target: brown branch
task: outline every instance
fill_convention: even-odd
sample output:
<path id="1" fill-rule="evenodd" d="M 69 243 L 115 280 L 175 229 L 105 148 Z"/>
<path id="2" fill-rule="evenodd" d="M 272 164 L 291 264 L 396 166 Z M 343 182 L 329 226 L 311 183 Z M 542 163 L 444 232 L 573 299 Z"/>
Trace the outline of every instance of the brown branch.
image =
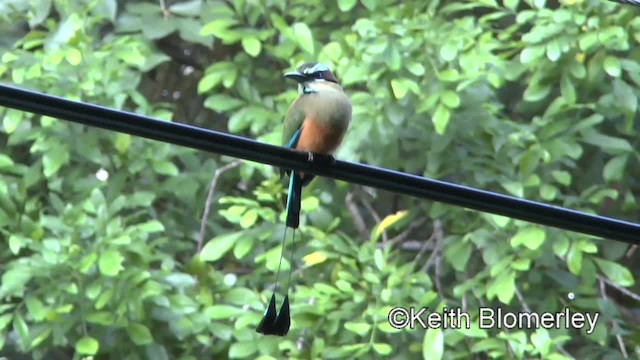
<path id="1" fill-rule="evenodd" d="M 444 299 L 444 294 L 441 283 L 440 279 L 442 262 L 442 250 L 443 235 L 442 224 L 440 220 L 434 220 L 434 228 L 432 236 L 434 237 L 435 242 L 435 246 L 429 258 L 421 270 L 426 273 L 434 262 L 435 264 L 434 280 L 437 292 L 441 299 Z"/>
<path id="2" fill-rule="evenodd" d="M 515 287 L 515 292 L 516 296 L 522 305 L 523 308 L 526 312 L 531 313 L 531 310 L 526 302 L 519 289 L 517 285 Z"/>
<path id="3" fill-rule="evenodd" d="M 606 288 L 605 283 L 606 283 L 618 289 L 617 285 L 611 284 L 609 280 L 604 277 L 600 275 L 596 275 L 599 281 L 599 286 L 601 295 L 603 299 L 607 300 L 608 298 L 606 294 Z M 617 333 L 615 336 L 619 346 L 621 352 L 624 358 L 628 358 L 628 354 L 621 335 Z M 616 322 L 612 320 L 610 323 L 613 324 Z"/>
<path id="4" fill-rule="evenodd" d="M 637 250 L 638 246 L 636 245 L 632 245 L 628 250 L 626 253 L 626 257 L 631 257 L 636 250 Z"/>
<path id="5" fill-rule="evenodd" d="M 437 247 L 436 245 L 432 244 L 432 242 L 436 239 L 436 235 L 435 224 L 434 226 L 434 230 L 431 235 L 427 240 L 423 242 L 422 246 L 420 248 L 418 253 L 414 259 L 413 262 L 417 264 L 422 258 L 426 252 L 426 251 L 430 249 L 432 250 L 432 254 L 436 251 Z"/>
<path id="6" fill-rule="evenodd" d="M 442 245 L 441 242 L 443 238 L 442 225 L 441 221 L 437 220 L 434 223 L 434 227 L 433 234 L 435 237 L 435 245 L 433 250 L 430 256 L 425 264 L 422 269 L 423 272 L 427 272 L 432 265 L 435 260 L 436 255 L 440 250 Z"/>
<path id="7" fill-rule="evenodd" d="M 637 294 L 612 282 L 612 281 L 607 278 L 603 276 L 598 274 L 599 275 L 596 275 L 597 279 L 605 283 L 614 288 L 625 295 L 639 302 L 640 302 L 640 295 Z"/>
<path id="8" fill-rule="evenodd" d="M 201 220 L 199 238 L 197 244 L 197 253 L 199 253 L 203 246 L 205 234 L 206 222 L 207 218 L 208 218 L 215 189 L 218 181 L 221 175 L 225 172 L 238 166 L 243 162 L 240 160 L 236 160 L 228 164 L 217 169 L 216 170 L 212 179 L 210 185 L 208 193 L 205 204 L 204 212 Z"/>
<path id="9" fill-rule="evenodd" d="M 363 239 L 369 239 L 370 236 L 365 222 L 354 200 L 354 192 L 349 192 L 345 199 L 346 206 L 350 213 L 353 220 L 355 226 L 358 232 Z"/>
<path id="10" fill-rule="evenodd" d="M 362 197 L 360 197 L 360 200 L 365 207 L 373 218 L 374 218 L 377 224 L 379 224 L 382 220 L 370 203 L 365 199 Z M 386 230 L 382 232 L 382 242 L 385 243 L 388 241 L 388 237 L 386 231 Z"/>
<path id="11" fill-rule="evenodd" d="M 418 228 L 423 225 L 427 220 L 424 218 L 411 222 L 407 229 L 398 235 L 388 240 L 392 243 L 401 242 L 405 240 L 410 234 L 412 231 Z"/>

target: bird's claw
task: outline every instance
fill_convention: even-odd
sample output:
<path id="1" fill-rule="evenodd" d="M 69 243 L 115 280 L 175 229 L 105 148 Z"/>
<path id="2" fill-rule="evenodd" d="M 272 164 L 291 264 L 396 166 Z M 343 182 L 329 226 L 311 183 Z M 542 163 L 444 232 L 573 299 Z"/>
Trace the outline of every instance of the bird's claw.
<path id="1" fill-rule="evenodd" d="M 313 153 L 309 152 L 308 153 L 308 160 L 306 161 L 311 162 L 315 161 L 314 160 L 314 158 Z"/>

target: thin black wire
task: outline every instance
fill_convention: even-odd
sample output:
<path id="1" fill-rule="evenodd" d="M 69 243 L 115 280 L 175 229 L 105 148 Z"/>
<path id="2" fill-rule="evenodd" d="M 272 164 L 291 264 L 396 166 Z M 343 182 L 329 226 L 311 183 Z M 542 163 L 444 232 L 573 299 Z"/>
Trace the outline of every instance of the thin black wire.
<path id="1" fill-rule="evenodd" d="M 505 216 L 534 223 L 640 245 L 640 224 L 590 214 L 509 196 L 367 165 L 337 160 L 333 165 L 312 164 L 307 161 L 307 154 L 237 136 L 174 122 L 161 121 L 148 117 L 95 105 L 75 101 L 0 84 L 0 105 L 11 108 L 147 138 L 205 151 L 296 170 L 399 193 L 446 203 L 471 209 Z"/>
<path id="2" fill-rule="evenodd" d="M 610 1 L 618 3 L 631 5 L 640 6 L 640 0 L 608 0 Z"/>

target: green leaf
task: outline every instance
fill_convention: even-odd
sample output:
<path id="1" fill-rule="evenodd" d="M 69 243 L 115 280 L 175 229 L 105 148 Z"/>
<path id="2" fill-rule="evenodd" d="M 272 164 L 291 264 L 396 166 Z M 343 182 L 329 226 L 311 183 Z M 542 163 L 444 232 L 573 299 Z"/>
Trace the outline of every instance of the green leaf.
<path id="1" fill-rule="evenodd" d="M 257 39 L 254 37 L 244 37 L 241 41 L 244 51 L 252 57 L 256 57 L 260 54 L 261 50 L 261 42 Z"/>
<path id="2" fill-rule="evenodd" d="M 68 150 L 66 146 L 55 146 L 43 154 L 43 174 L 48 178 L 52 177 L 64 164 L 68 163 L 69 159 L 69 154 Z"/>
<path id="3" fill-rule="evenodd" d="M 245 313 L 241 308 L 236 307 L 228 305 L 214 305 L 208 307 L 204 310 L 203 315 L 213 320 L 227 319 L 241 315 Z"/>
<path id="4" fill-rule="evenodd" d="M 14 316 L 13 321 L 13 327 L 14 331 L 19 335 L 20 341 L 25 348 L 29 348 L 30 345 L 29 340 L 29 329 L 26 323 L 21 315 L 17 312 Z"/>
<path id="5" fill-rule="evenodd" d="M 629 270 L 625 267 L 617 263 L 607 260 L 601 259 L 594 257 L 594 260 L 600 269 L 606 277 L 616 284 L 623 287 L 628 287 L 634 285 L 634 280 L 633 276 Z"/>
<path id="6" fill-rule="evenodd" d="M 13 160 L 8 156 L 4 154 L 0 154 L 0 168 L 5 168 L 13 166 L 14 164 Z"/>
<path id="7" fill-rule="evenodd" d="M 595 146 L 602 148 L 606 151 L 613 153 L 617 153 L 622 152 L 624 153 L 633 151 L 631 144 L 625 139 L 606 135 L 599 133 L 593 129 L 588 129 L 590 130 L 585 131 L 584 137 L 584 141 Z"/>
<path id="8" fill-rule="evenodd" d="M 122 263 L 124 261 L 124 257 L 116 250 L 107 250 L 101 254 L 98 264 L 99 270 L 103 275 L 108 276 L 114 276 L 118 275 L 123 268 Z"/>
<path id="9" fill-rule="evenodd" d="M 537 46 L 529 47 L 528 47 L 523 50 L 520 54 L 520 62 L 523 64 L 527 64 L 542 57 L 545 52 L 545 47 L 540 45 Z"/>
<path id="10" fill-rule="evenodd" d="M 492 214 L 490 216 L 493 221 L 498 227 L 503 228 L 507 225 L 508 225 L 511 220 L 511 218 L 504 216 Z"/>
<path id="11" fill-rule="evenodd" d="M 529 102 L 534 102 L 539 101 L 545 98 L 549 93 L 552 87 L 548 85 L 542 85 L 536 82 L 532 82 L 526 89 L 523 95 L 523 99 Z"/>
<path id="12" fill-rule="evenodd" d="M 117 0 L 104 0 L 98 7 L 102 14 L 113 23 L 115 23 L 115 20 L 117 12 Z"/>
<path id="13" fill-rule="evenodd" d="M 156 161 L 152 161 L 152 166 L 156 173 L 163 175 L 170 176 L 175 176 L 179 174 L 179 170 L 175 164 L 167 160 L 154 160 Z"/>
<path id="14" fill-rule="evenodd" d="M 25 284 L 27 284 L 32 276 L 30 273 L 23 268 L 13 268 L 8 270 L 2 275 L 0 283 L 0 298 L 2 298 L 8 294 L 11 295 L 20 293 L 23 291 Z"/>
<path id="15" fill-rule="evenodd" d="M 449 90 L 442 92 L 441 97 L 440 97 L 444 105 L 445 105 L 449 108 L 457 108 L 460 104 L 460 98 L 457 93 L 454 92 L 450 90 Z"/>
<path id="16" fill-rule="evenodd" d="M 141 231 L 148 234 L 151 233 L 155 233 L 164 231 L 165 229 L 164 225 L 159 221 L 157 220 L 150 220 L 150 221 L 140 224 L 139 224 L 135 227 Z"/>
<path id="17" fill-rule="evenodd" d="M 3 127 L 6 133 L 9 134 L 13 133 L 21 122 L 24 116 L 24 112 L 13 109 L 8 109 L 5 114 L 3 120 Z"/>
<path id="18" fill-rule="evenodd" d="M 438 74 L 439 79 L 444 82 L 456 82 L 460 79 L 460 75 L 458 71 L 455 69 L 446 69 Z"/>
<path id="19" fill-rule="evenodd" d="M 390 42 L 385 49 L 382 55 L 383 60 L 384 60 L 391 71 L 398 71 L 402 64 L 402 58 L 399 50 L 397 46 Z"/>
<path id="20" fill-rule="evenodd" d="M 99 311 L 97 312 L 93 312 L 86 315 L 85 316 L 86 321 L 88 322 L 106 326 L 112 325 L 115 321 L 115 317 L 114 313 L 106 311 Z"/>
<path id="21" fill-rule="evenodd" d="M 603 62 L 603 67 L 606 73 L 613 77 L 620 77 L 621 73 L 621 66 L 620 62 L 618 58 L 613 56 L 606 56 Z"/>
<path id="22" fill-rule="evenodd" d="M 514 248 L 524 244 L 528 248 L 532 250 L 538 249 L 545 240 L 546 234 L 544 230 L 537 227 L 527 227 L 519 230 L 515 236 L 511 238 L 511 246 Z"/>
<path id="23" fill-rule="evenodd" d="M 418 76 L 423 76 L 425 73 L 425 68 L 421 63 L 408 61 L 404 63 L 404 64 L 408 71 L 412 73 L 413 75 Z"/>
<path id="24" fill-rule="evenodd" d="M 546 54 L 548 59 L 553 62 L 557 61 L 560 58 L 561 54 L 561 49 L 558 40 L 552 40 L 547 44 L 546 49 Z"/>
<path id="25" fill-rule="evenodd" d="M 359 335 L 359 336 L 363 336 L 368 333 L 371 329 L 372 328 L 371 324 L 365 323 L 346 322 L 344 326 L 345 328 L 346 329 Z"/>
<path id="26" fill-rule="evenodd" d="M 565 71 L 561 76 L 560 87 L 561 93 L 564 99 L 567 104 L 574 104 L 576 101 L 576 92 L 570 77 Z"/>
<path id="27" fill-rule="evenodd" d="M 554 170 L 552 173 L 553 178 L 560 184 L 565 186 L 569 186 L 571 183 L 571 175 L 569 172 L 562 170 Z"/>
<path id="28" fill-rule="evenodd" d="M 444 336 L 441 328 L 428 328 L 424 335 L 422 349 L 423 359 L 438 360 L 442 359 L 444 351 Z"/>
<path id="29" fill-rule="evenodd" d="M 253 226 L 256 222 L 258 218 L 258 213 L 257 209 L 248 209 L 242 216 L 240 220 L 239 224 L 243 229 L 247 229 Z"/>
<path id="30" fill-rule="evenodd" d="M 555 239 L 554 238 L 553 244 L 553 248 L 554 254 L 555 254 L 559 257 L 564 257 L 567 253 L 568 252 L 570 243 L 566 236 L 562 235 Z"/>
<path id="31" fill-rule="evenodd" d="M 557 190 L 554 186 L 547 184 L 543 184 L 539 189 L 539 193 L 542 199 L 546 201 L 551 201 L 555 199 L 557 194 Z"/>
<path id="32" fill-rule="evenodd" d="M 450 117 L 450 112 L 441 102 L 437 107 L 432 118 L 433 123 L 437 134 L 443 135 L 447 127 Z"/>
<path id="33" fill-rule="evenodd" d="M 39 321 L 43 320 L 46 314 L 45 310 L 44 305 L 37 297 L 33 296 L 28 296 L 25 298 L 25 302 L 28 312 L 32 316 L 34 320 Z"/>
<path id="34" fill-rule="evenodd" d="M 635 115 L 638 107 L 638 99 L 633 88 L 628 84 L 624 81 L 620 79 L 615 79 L 613 85 L 613 94 L 615 101 L 616 105 L 620 107 L 620 109 L 627 113 L 628 117 Z"/>
<path id="35" fill-rule="evenodd" d="M 531 341 L 538 351 L 543 358 L 547 358 L 547 353 L 548 355 L 550 349 L 553 344 L 547 330 L 543 328 L 538 328 L 535 332 L 531 334 Z"/>
<path id="36" fill-rule="evenodd" d="M 393 350 L 391 346 L 385 343 L 373 343 L 373 348 L 375 352 L 383 356 L 391 354 Z"/>
<path id="37" fill-rule="evenodd" d="M 339 10 L 343 12 L 347 12 L 349 11 L 356 5 L 357 1 L 358 0 L 338 0 L 338 6 Z"/>
<path id="38" fill-rule="evenodd" d="M 118 152 L 118 153 L 123 154 L 127 153 L 128 150 L 132 140 L 131 135 L 127 134 L 120 133 L 116 133 L 115 136 L 114 142 L 114 146 Z"/>
<path id="39" fill-rule="evenodd" d="M 504 271 L 497 276 L 492 285 L 497 296 L 499 300 L 503 303 L 508 305 L 511 301 L 515 293 L 515 273 L 512 271 Z"/>
<path id="40" fill-rule="evenodd" d="M 82 59 L 82 55 L 81 53 L 78 49 L 74 48 L 69 48 L 65 53 L 65 57 L 68 62 L 72 65 L 75 65 L 73 66 L 79 65 Z"/>
<path id="41" fill-rule="evenodd" d="M 4 330 L 4 328 L 6 328 L 13 319 L 14 316 L 13 313 L 9 313 L 0 316 L 0 331 Z M 0 348 L 1 350 L 1 346 Z"/>
<path id="42" fill-rule="evenodd" d="M 615 157 L 609 160 L 606 164 L 603 169 L 603 175 L 604 179 L 608 182 L 617 181 L 621 180 L 625 174 L 625 171 L 628 158 L 628 154 L 624 154 Z"/>
<path id="43" fill-rule="evenodd" d="M 488 338 L 487 330 L 483 329 L 480 329 L 478 321 L 472 321 L 468 324 L 462 323 L 460 328 L 458 328 L 458 332 L 462 333 L 465 337 L 478 338 Z M 467 328 L 468 325 L 468 330 Z"/>
<path id="44" fill-rule="evenodd" d="M 526 271 L 530 269 L 531 261 L 529 258 L 520 258 L 510 263 L 511 268 L 520 271 Z"/>
<path id="45" fill-rule="evenodd" d="M 241 259 L 245 257 L 251 250 L 253 246 L 253 240 L 249 237 L 242 237 L 237 240 L 233 250 L 234 257 L 236 257 L 236 259 Z"/>
<path id="46" fill-rule="evenodd" d="M 300 48 L 310 54 L 314 54 L 315 47 L 314 46 L 314 41 L 312 33 L 309 27 L 304 23 L 297 22 L 299 23 L 294 23 L 292 27 L 295 34 L 295 39 Z"/>
<path id="47" fill-rule="evenodd" d="M 340 43 L 332 41 L 326 44 L 321 51 L 321 55 L 319 56 L 325 56 L 334 61 L 337 61 L 342 57 L 343 51 L 341 46 Z M 354 2 L 355 4 L 355 0 L 353 0 Z"/>
<path id="48" fill-rule="evenodd" d="M 192 0 L 188 1 L 180 2 L 173 3 L 175 4 L 170 5 L 168 9 L 170 13 L 185 16 L 195 16 L 200 15 L 202 4 L 202 0 Z"/>
<path id="49" fill-rule="evenodd" d="M 127 332 L 131 340 L 137 345 L 144 345 L 152 343 L 153 339 L 149 330 L 145 325 L 138 323 L 131 323 L 127 328 Z"/>
<path id="50" fill-rule="evenodd" d="M 391 85 L 394 95 L 397 99 L 401 99 L 405 97 L 410 89 L 414 94 L 419 94 L 419 88 L 417 83 L 411 80 L 407 79 L 391 79 Z"/>
<path id="51" fill-rule="evenodd" d="M 238 341 L 240 342 L 235 342 L 230 346 L 228 354 L 229 358 L 250 358 L 250 356 L 254 354 L 258 351 L 257 342 L 255 341 Z"/>
<path id="52" fill-rule="evenodd" d="M 456 58 L 456 57 L 458 53 L 458 48 L 450 42 L 446 42 L 440 49 L 439 53 L 441 58 L 446 61 L 451 61 Z"/>
<path id="53" fill-rule="evenodd" d="M 99 344 L 97 340 L 92 337 L 88 336 L 84 336 L 77 341 L 75 345 L 75 349 L 77 353 L 84 355 L 94 355 L 98 352 L 99 348 Z"/>
<path id="54" fill-rule="evenodd" d="M 225 74 L 224 72 L 212 72 L 207 74 L 201 78 L 198 84 L 198 93 L 201 94 L 206 92 L 212 89 L 223 81 Z"/>
<path id="55" fill-rule="evenodd" d="M 212 262 L 217 260 L 223 257 L 233 246 L 237 239 L 238 239 L 244 234 L 240 232 L 235 232 L 233 233 L 228 233 L 215 237 L 205 244 L 200 253 L 200 259 L 203 261 L 208 261 Z"/>
<path id="56" fill-rule="evenodd" d="M 577 243 L 572 243 L 570 247 L 569 251 L 567 255 L 567 266 L 570 272 L 575 275 L 579 277 L 582 266 L 582 252 L 580 248 L 575 244 Z"/>
<path id="57" fill-rule="evenodd" d="M 225 17 L 223 18 L 219 18 L 206 24 L 200 31 L 200 36 L 207 36 L 212 35 L 219 38 L 224 36 L 227 31 L 227 29 L 236 24 L 237 24 L 237 20 L 229 17 Z"/>
<path id="58" fill-rule="evenodd" d="M 235 109 L 241 107 L 244 103 L 243 101 L 224 94 L 220 94 L 218 95 L 212 95 L 207 98 L 204 103 L 204 106 L 212 110 L 219 112 L 223 112 Z"/>

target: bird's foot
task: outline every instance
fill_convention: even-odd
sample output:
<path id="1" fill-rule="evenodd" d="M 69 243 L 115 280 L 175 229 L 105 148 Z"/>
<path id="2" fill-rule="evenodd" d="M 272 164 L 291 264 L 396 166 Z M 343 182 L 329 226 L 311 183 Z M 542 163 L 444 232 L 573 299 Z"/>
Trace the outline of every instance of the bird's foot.
<path id="1" fill-rule="evenodd" d="M 308 157 L 307 161 L 309 162 L 313 162 L 314 161 L 314 157 L 312 152 L 308 152 Z"/>

